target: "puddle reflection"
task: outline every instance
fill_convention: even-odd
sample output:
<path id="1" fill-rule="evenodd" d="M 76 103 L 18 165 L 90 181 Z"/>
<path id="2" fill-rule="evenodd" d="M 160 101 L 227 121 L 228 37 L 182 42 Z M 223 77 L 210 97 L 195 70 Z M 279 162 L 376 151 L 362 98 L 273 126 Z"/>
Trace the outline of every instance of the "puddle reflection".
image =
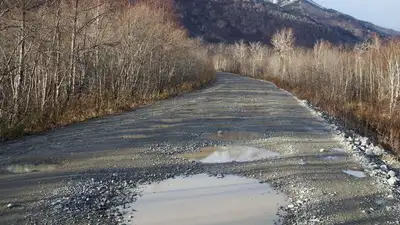
<path id="1" fill-rule="evenodd" d="M 123 223 L 127 224 L 144 225 L 159 225 L 163 224 L 185 225 L 189 224 L 204 225 L 238 225 L 249 224 L 253 225 L 272 224 L 280 224 L 277 214 L 279 207 L 287 204 L 284 196 L 274 191 L 269 184 L 265 183 L 261 184 L 256 180 L 230 175 L 223 178 L 211 177 L 205 174 L 202 174 L 189 177 L 178 177 L 160 182 L 142 186 L 142 196 L 130 205 L 130 208 L 120 209 L 123 213 L 124 217 Z"/>
<path id="2" fill-rule="evenodd" d="M 363 171 L 351 170 L 343 170 L 343 172 L 349 175 L 359 178 L 365 178 L 367 176 Z"/>
<path id="3" fill-rule="evenodd" d="M 280 154 L 276 152 L 270 151 L 266 149 L 254 147 L 244 146 L 217 146 L 213 147 L 209 147 L 201 149 L 200 152 L 191 153 L 180 155 L 187 159 L 198 161 L 202 163 L 217 163 L 238 162 L 246 162 L 259 160 L 268 158 L 272 158 L 280 156 Z"/>

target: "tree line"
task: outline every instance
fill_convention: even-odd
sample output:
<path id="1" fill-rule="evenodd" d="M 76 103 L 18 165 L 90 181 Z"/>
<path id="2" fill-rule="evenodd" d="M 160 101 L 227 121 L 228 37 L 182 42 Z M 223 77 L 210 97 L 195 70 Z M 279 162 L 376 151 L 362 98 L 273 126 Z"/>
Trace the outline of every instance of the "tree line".
<path id="1" fill-rule="evenodd" d="M 372 137 L 384 147 L 400 154 L 400 93 L 400 40 L 393 39 L 382 40 L 376 36 L 364 42 L 351 47 L 347 46 L 336 46 L 326 41 L 320 41 L 311 48 L 295 47 L 295 35 L 293 31 L 285 28 L 277 32 L 271 40 L 272 48 L 256 42 L 247 44 L 243 42 L 239 42 L 234 45 L 226 45 L 222 44 L 210 46 L 210 51 L 214 52 L 214 62 L 218 70 L 229 71 L 272 81 L 279 86 L 292 92 L 301 98 L 306 99 L 330 114 L 341 120 L 347 128 L 356 130 L 365 135 Z"/>
<path id="2" fill-rule="evenodd" d="M 212 63 L 207 57 L 207 53 L 198 40 L 190 40 L 185 31 L 177 23 L 169 1 L 146 0 L 133 2 L 118 0 L 4 0 L 0 2 L 0 134 L 4 137 L 14 137 L 26 132 L 42 130 L 129 108 L 200 86 L 212 79 L 215 74 Z"/>

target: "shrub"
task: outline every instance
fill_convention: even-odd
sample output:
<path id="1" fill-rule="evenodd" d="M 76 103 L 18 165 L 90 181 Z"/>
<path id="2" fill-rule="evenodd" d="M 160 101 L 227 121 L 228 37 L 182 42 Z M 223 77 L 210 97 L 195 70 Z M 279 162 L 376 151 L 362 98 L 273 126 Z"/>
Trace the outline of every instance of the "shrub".
<path id="1" fill-rule="evenodd" d="M 215 52 L 214 60 L 218 69 L 273 81 L 279 86 L 293 92 L 301 98 L 309 100 L 330 114 L 342 120 L 348 128 L 357 130 L 365 135 L 373 137 L 382 145 L 400 154 L 400 90 L 400 40 L 380 40 L 376 37 L 352 48 L 340 46 L 336 46 L 324 41 L 318 42 L 313 49 L 307 49 L 296 47 L 291 50 L 282 51 L 286 45 L 279 43 L 288 43 L 279 39 L 293 39 L 285 30 L 278 33 L 273 41 L 276 48 L 274 49 L 254 43 L 249 45 L 239 44 L 235 46 L 210 46 Z M 238 58 L 232 57 L 236 52 L 245 53 L 246 57 Z"/>
<path id="2" fill-rule="evenodd" d="M 215 74 L 212 62 L 207 58 L 207 54 L 198 41 L 189 39 L 184 30 L 177 25 L 172 8 L 165 3 L 157 5 L 157 1 L 142 1 L 130 4 L 125 1 L 85 0 L 26 1 L 26 0 L 0 2 L 0 134 L 4 135 L 12 133 L 15 137 L 15 131 L 31 132 L 111 113 L 172 95 L 198 87 L 211 80 Z"/>

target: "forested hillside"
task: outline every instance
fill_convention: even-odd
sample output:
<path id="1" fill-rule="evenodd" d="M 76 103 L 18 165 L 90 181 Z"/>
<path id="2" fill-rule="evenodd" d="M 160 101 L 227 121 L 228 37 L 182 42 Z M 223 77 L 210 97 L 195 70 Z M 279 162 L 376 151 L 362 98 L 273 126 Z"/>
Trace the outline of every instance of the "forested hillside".
<path id="1" fill-rule="evenodd" d="M 326 40 L 336 45 L 343 44 L 348 44 L 352 45 L 358 42 L 363 41 L 371 37 L 375 34 L 383 38 L 389 37 L 395 35 L 400 35 L 398 32 L 376 26 L 370 23 L 358 20 L 352 17 L 330 9 L 326 9 L 307 0 L 279 2 L 282 4 L 275 4 L 268 1 L 254 0 L 199 0 L 195 1 L 187 0 L 175 0 L 178 13 L 181 17 L 181 22 L 188 30 L 191 35 L 197 37 L 202 37 L 209 42 L 217 42 L 232 43 L 242 40 L 250 42 L 259 41 L 266 44 L 270 44 L 270 41 L 274 33 L 283 28 L 287 27 L 291 27 L 296 35 L 296 44 L 301 46 L 312 47 L 318 40 Z"/>

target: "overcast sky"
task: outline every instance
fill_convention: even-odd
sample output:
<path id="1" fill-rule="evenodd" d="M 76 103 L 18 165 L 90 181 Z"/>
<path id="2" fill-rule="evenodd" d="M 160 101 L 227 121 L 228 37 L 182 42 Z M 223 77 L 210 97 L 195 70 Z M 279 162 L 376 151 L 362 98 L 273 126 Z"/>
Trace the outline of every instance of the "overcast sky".
<path id="1" fill-rule="evenodd" d="M 400 31 L 400 0 L 313 0 L 316 2 L 327 8 L 331 8 L 341 12 L 352 16 L 358 19 L 364 20 L 387 28 L 391 28 Z"/>

